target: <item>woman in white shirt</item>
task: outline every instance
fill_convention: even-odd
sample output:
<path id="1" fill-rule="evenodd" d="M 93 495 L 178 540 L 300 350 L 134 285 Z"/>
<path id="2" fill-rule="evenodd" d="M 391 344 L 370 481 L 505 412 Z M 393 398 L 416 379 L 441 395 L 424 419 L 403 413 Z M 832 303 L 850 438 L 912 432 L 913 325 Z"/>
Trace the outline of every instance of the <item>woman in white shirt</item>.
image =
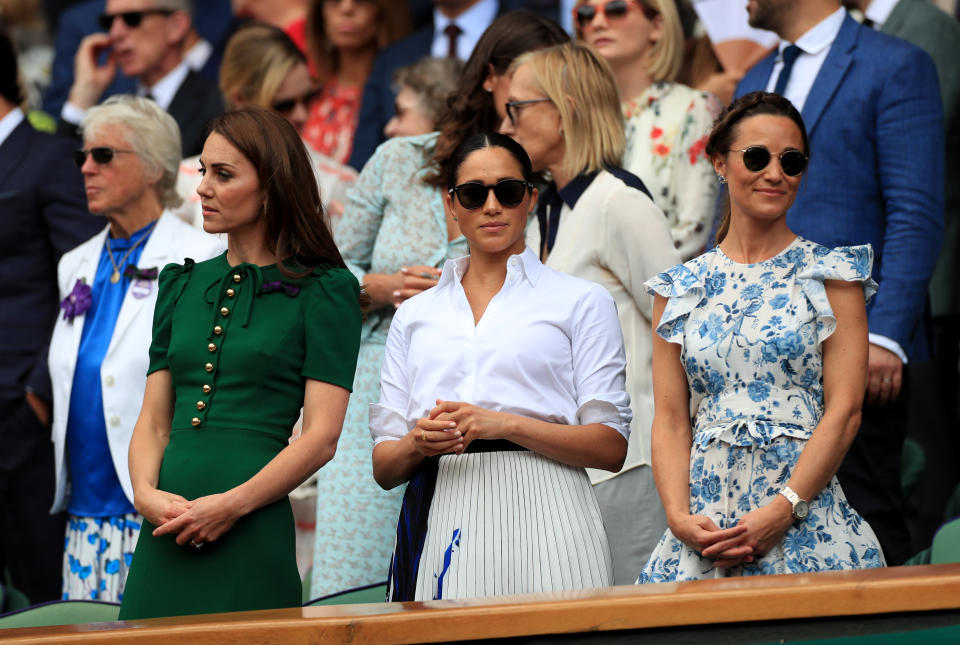
<path id="1" fill-rule="evenodd" d="M 655 489 L 650 464 L 650 431 L 653 415 L 651 367 L 652 347 L 651 328 L 652 298 L 644 291 L 643 282 L 679 261 L 663 212 L 654 204 L 639 178 L 617 166 L 624 150 L 623 124 L 616 84 L 609 66 L 593 49 L 581 44 L 567 44 L 526 54 L 514 61 L 505 118 L 500 130 L 521 143 L 530 155 L 535 172 L 548 171 L 554 184 L 540 195 L 536 222 L 528 227 L 527 244 L 540 251 L 541 258 L 550 268 L 599 283 L 608 290 L 616 302 L 628 359 L 626 381 L 635 420 L 624 468 L 619 475 L 591 470 L 613 556 L 616 584 L 631 583 L 661 536 L 667 523 Z"/>
<path id="2" fill-rule="evenodd" d="M 443 204 L 469 242 L 472 255 L 446 262 L 437 286 L 403 302 L 392 321 L 383 362 L 380 400 L 370 410 L 374 477 L 387 490 L 407 482 L 388 585 L 390 601 L 476 597 L 612 585 L 611 561 L 597 503 L 584 467 L 618 470 L 626 453 L 631 415 L 625 384 L 623 344 L 613 299 L 597 285 L 545 268 L 523 241 L 527 216 L 537 197 L 530 161 L 523 149 L 507 136 L 480 133 L 467 138 L 452 155 Z"/>

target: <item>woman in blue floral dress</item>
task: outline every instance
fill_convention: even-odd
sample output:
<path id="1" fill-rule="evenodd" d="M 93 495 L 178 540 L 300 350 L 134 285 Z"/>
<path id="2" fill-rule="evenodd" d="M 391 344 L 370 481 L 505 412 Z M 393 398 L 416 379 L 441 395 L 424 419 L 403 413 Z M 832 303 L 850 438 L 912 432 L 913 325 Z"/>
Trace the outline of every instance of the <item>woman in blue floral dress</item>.
<path id="1" fill-rule="evenodd" d="M 884 558 L 872 529 L 847 501 L 834 475 L 858 427 L 866 377 L 867 333 L 865 302 L 877 289 L 871 275 L 872 249 L 867 245 L 830 249 L 796 236 L 787 226 L 786 213 L 794 199 L 810 152 L 801 116 L 785 98 L 757 91 L 734 102 L 715 125 L 706 148 L 721 182 L 729 185 L 729 202 L 714 250 L 650 279 L 646 286 L 655 297 L 654 377 L 656 410 L 652 433 L 654 474 L 670 525 L 637 581 L 650 582 L 884 566 Z"/>

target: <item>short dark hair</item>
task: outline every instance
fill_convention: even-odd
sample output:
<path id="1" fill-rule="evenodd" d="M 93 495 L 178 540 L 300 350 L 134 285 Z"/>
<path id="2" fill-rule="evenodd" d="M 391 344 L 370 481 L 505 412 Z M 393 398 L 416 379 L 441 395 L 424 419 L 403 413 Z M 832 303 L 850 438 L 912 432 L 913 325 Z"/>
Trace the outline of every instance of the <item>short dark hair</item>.
<path id="1" fill-rule="evenodd" d="M 11 38 L 4 28 L 0 24 L 0 95 L 9 102 L 17 106 L 21 105 L 24 101 L 24 94 L 19 82 L 17 53 Z"/>
<path id="2" fill-rule="evenodd" d="M 739 124 L 746 118 L 761 115 L 781 116 L 791 119 L 799 128 L 802 138 L 804 155 L 809 158 L 810 152 L 808 135 L 802 117 L 797 109 L 789 100 L 778 94 L 764 91 L 754 91 L 734 101 L 722 112 L 714 124 L 707 141 L 705 152 L 711 158 L 716 154 L 726 154 L 736 136 Z M 715 243 L 719 244 L 728 233 L 730 221 L 730 208 L 729 193 L 727 193 L 722 218 L 717 230 Z"/>
<path id="3" fill-rule="evenodd" d="M 323 214 L 321 199 L 311 160 L 297 131 L 284 117 L 267 108 L 251 106 L 228 111 L 214 120 L 211 125 L 211 132 L 222 136 L 254 166 L 265 197 L 264 215 L 270 240 L 274 245 L 274 253 L 280 261 L 280 271 L 292 276 L 297 275 L 284 267 L 284 260 L 289 260 L 298 268 L 310 270 L 323 266 L 346 268 Z"/>
<path id="4" fill-rule="evenodd" d="M 456 185 L 459 168 L 469 155 L 478 150 L 496 147 L 506 149 L 515 159 L 521 167 L 523 179 L 532 183 L 534 178 L 531 160 L 523 147 L 512 138 L 496 132 L 486 132 L 472 135 L 463 140 L 450 156 L 446 169 L 446 182 L 447 188 L 452 188 Z"/>

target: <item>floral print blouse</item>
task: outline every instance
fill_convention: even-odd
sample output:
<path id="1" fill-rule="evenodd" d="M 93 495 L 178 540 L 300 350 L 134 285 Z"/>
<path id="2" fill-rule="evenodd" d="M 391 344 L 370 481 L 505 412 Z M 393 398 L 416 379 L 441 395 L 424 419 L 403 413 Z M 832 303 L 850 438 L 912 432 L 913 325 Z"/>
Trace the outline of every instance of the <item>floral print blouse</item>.
<path id="1" fill-rule="evenodd" d="M 643 180 L 655 202 L 666 215 L 675 246 L 685 261 L 696 256 L 705 248 L 714 216 L 718 185 L 713 166 L 705 152 L 708 134 L 721 109 L 719 102 L 712 94 L 698 91 L 681 84 L 663 81 L 652 84 L 643 94 L 623 104 L 627 143 L 622 166 Z"/>

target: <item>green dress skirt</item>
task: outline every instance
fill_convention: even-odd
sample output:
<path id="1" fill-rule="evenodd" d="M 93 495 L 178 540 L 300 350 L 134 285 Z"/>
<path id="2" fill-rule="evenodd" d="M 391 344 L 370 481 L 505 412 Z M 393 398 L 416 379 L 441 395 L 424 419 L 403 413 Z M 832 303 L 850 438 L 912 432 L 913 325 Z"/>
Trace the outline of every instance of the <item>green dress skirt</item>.
<path id="1" fill-rule="evenodd" d="M 276 266 L 228 265 L 225 254 L 206 262 L 169 265 L 161 272 L 149 372 L 170 369 L 175 401 L 171 431 L 160 469 L 158 488 L 191 499 L 226 491 L 246 481 L 285 448 L 303 402 L 306 379 L 311 378 L 351 389 L 360 339 L 359 283 L 347 269 L 323 267 L 302 278 L 285 277 Z M 120 619 L 127 619 L 299 606 L 302 589 L 296 565 L 294 521 L 286 497 L 242 517 L 222 537 L 199 548 L 176 545 L 175 535 L 152 537 L 153 525 L 144 523 L 122 599 Z"/>

